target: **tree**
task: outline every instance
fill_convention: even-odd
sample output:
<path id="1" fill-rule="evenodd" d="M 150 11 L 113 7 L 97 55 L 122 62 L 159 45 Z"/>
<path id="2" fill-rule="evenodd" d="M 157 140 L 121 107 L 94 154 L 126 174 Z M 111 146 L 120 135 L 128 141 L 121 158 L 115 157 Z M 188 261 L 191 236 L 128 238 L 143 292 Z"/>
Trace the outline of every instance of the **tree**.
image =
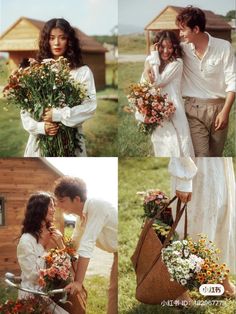
<path id="1" fill-rule="evenodd" d="M 231 21 L 229 20 L 234 19 L 236 18 L 236 10 L 231 10 L 227 12 L 226 16 L 227 20 Z"/>

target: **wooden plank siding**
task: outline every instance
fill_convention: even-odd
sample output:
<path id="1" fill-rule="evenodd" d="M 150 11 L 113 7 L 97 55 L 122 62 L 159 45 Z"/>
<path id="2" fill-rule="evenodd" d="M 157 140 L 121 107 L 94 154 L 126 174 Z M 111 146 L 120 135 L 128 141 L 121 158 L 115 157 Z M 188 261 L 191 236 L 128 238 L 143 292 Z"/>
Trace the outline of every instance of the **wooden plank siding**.
<path id="1" fill-rule="evenodd" d="M 33 193 L 37 191 L 52 191 L 53 182 L 61 175 L 52 169 L 39 158 L 9 158 L 4 159 L 0 159 L 0 197 L 4 197 L 5 217 L 5 225 L 0 227 L 0 275 L 4 274 L 7 270 L 19 274 L 19 267 L 16 256 L 16 248 L 21 228 L 21 225 L 24 217 L 25 207 L 29 197 Z M 56 225 L 63 233 L 64 227 L 64 221 L 62 213 L 58 208 L 56 214 Z"/>

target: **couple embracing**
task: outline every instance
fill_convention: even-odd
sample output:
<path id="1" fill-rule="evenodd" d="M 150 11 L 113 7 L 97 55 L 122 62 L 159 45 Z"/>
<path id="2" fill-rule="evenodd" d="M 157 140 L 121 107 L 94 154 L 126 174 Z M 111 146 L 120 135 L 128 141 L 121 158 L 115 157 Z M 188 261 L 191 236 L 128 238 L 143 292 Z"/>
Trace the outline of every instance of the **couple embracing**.
<path id="1" fill-rule="evenodd" d="M 206 20 L 205 14 L 201 9 L 190 6 L 181 11 L 175 19 L 180 31 L 181 44 L 173 31 L 162 31 L 157 34 L 154 40 L 153 50 L 146 60 L 144 72 L 141 80 L 147 80 L 161 88 L 163 92 L 168 94 L 168 98 L 176 106 L 176 111 L 171 121 L 167 121 L 163 127 L 154 130 L 151 140 L 153 144 L 155 156 L 163 157 L 167 156 L 178 157 L 188 156 L 205 157 L 218 157 L 222 156 L 227 133 L 230 111 L 235 99 L 236 85 L 234 58 L 233 50 L 229 42 L 218 38 L 212 37 L 209 33 L 205 32 Z M 136 119 L 143 121 L 144 117 L 136 112 Z"/>
<path id="2" fill-rule="evenodd" d="M 107 313 L 117 313 L 118 262 L 117 249 L 117 210 L 110 203 L 97 199 L 88 199 L 87 194 L 86 185 L 82 179 L 65 176 L 59 179 L 55 182 L 54 195 L 46 192 L 38 192 L 30 196 L 26 208 L 21 235 L 17 248 L 17 256 L 21 271 L 21 287 L 33 290 L 40 290 L 39 279 L 40 269 L 45 268 L 45 262 L 43 258 L 46 252 L 52 248 L 64 249 L 64 244 L 63 237 L 59 230 L 53 227 L 55 207 L 61 208 L 66 213 L 71 213 L 78 216 L 74 232 L 72 238 L 78 254 L 78 259 L 74 266 L 75 272 L 74 281 L 67 285 L 64 289 L 72 296 L 77 295 L 79 299 L 84 301 L 86 298 L 86 291 L 83 286 L 83 282 L 85 277 L 87 268 L 95 246 L 114 255 L 110 279 L 108 308 Z M 52 301 L 50 304 L 50 310 L 55 314 L 76 313 L 80 314 L 85 313 L 84 307 L 80 308 L 76 304 L 72 304 L 73 312 L 64 309 Z M 19 299 L 26 299 L 33 296 L 30 293 L 19 291 Z M 72 303 L 75 298 L 71 298 Z"/>

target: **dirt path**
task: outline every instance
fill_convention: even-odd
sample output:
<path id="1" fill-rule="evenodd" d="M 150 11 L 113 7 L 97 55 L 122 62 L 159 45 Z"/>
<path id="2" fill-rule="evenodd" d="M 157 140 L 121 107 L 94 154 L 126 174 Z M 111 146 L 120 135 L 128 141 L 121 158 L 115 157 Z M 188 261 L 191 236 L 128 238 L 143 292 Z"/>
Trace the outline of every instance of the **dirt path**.
<path id="1" fill-rule="evenodd" d="M 118 63 L 122 63 L 135 62 L 144 62 L 146 58 L 146 55 L 138 54 L 132 54 L 134 55 L 126 54 L 119 54 L 118 61 Z"/>
<path id="2" fill-rule="evenodd" d="M 113 254 L 103 251 L 96 247 L 94 251 L 93 256 L 90 261 L 86 275 L 90 276 L 93 275 L 99 275 L 107 277 L 111 276 L 110 275 L 111 266 L 113 261 Z"/>

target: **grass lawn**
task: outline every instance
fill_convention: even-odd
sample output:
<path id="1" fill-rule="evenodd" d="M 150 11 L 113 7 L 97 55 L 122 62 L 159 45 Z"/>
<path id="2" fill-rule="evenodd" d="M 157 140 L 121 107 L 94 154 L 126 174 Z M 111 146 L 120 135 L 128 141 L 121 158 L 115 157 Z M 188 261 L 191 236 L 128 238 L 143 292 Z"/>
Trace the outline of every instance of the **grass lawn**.
<path id="1" fill-rule="evenodd" d="M 128 102 L 126 96 L 128 93 L 128 89 L 129 85 L 135 82 L 139 81 L 141 74 L 143 70 L 143 63 L 129 63 L 119 64 L 119 68 L 118 72 L 119 76 L 119 87 L 118 91 L 120 107 L 118 113 L 119 117 L 118 142 L 118 151 L 120 157 L 137 157 L 154 156 L 152 146 L 149 136 L 144 135 L 138 132 L 137 127 L 137 123 L 135 119 L 133 114 L 128 113 L 124 111 L 124 107 L 128 105 Z M 228 137 L 226 142 L 224 151 L 223 156 L 236 156 L 235 139 L 236 134 L 235 123 L 235 118 L 236 110 L 235 103 L 233 109 L 231 110 Z"/>
<path id="2" fill-rule="evenodd" d="M 119 35 L 118 39 L 119 53 L 122 54 L 146 54 L 146 40 L 144 34 L 140 34 L 136 35 Z"/>
<path id="3" fill-rule="evenodd" d="M 165 314 L 174 313 L 211 314 L 215 313 L 232 314 L 236 312 L 236 302 L 228 300 L 223 300 L 224 307 L 204 306 L 197 306 L 184 310 L 178 309 L 171 307 L 162 307 L 159 305 L 148 305 L 142 304 L 135 299 L 135 293 L 136 283 L 135 274 L 130 259 L 137 244 L 138 238 L 141 231 L 142 220 L 141 216 L 143 215 L 142 202 L 141 197 L 135 194 L 136 192 L 154 188 L 158 188 L 169 195 L 170 191 L 170 177 L 167 168 L 169 158 L 148 158 L 119 158 L 119 230 L 123 230 L 119 234 L 119 314 L 150 314 L 161 313 Z M 200 298 L 199 294 L 193 293 L 192 296 L 195 300 Z"/>
<path id="4" fill-rule="evenodd" d="M 88 156 L 117 156 L 117 149 L 115 144 L 117 136 L 117 128 L 118 122 L 117 113 L 118 103 L 111 100 L 104 100 L 98 99 L 98 104 L 96 112 L 93 118 L 87 121 L 83 125 Z M 0 134 L 0 157 L 18 157 L 23 156 L 28 137 L 28 133 L 23 129 L 20 118 L 19 109 L 7 104 L 6 100 L 0 97 L 0 123 L 1 127 Z M 117 91 L 116 84 L 117 86 L 116 64 L 109 64 L 107 68 L 107 88 L 97 93 L 98 98 L 103 95 L 117 95 Z M 0 85 L 5 85 L 7 78 L 7 71 L 4 64 L 0 64 L 2 67 L 2 71 L 0 75 Z"/>

